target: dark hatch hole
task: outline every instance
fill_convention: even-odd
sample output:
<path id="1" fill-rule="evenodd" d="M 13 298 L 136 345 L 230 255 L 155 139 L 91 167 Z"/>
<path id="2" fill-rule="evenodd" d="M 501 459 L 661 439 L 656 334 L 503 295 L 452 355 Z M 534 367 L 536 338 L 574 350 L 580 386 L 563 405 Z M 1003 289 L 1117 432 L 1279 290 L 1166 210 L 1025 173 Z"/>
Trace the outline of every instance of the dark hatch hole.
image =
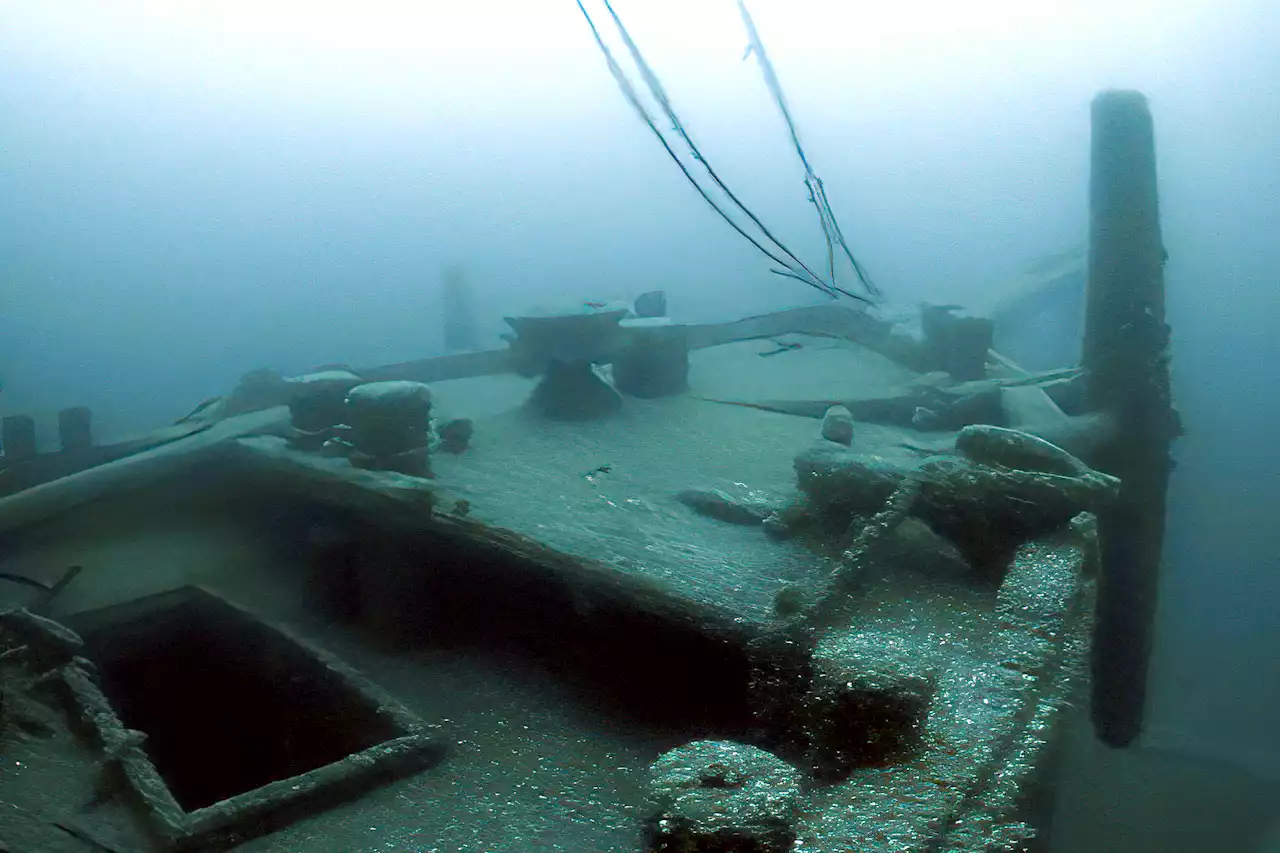
<path id="1" fill-rule="evenodd" d="M 366 697 L 349 687 L 336 673 L 277 631 L 214 596 L 189 588 L 102 611 L 90 619 L 101 624 L 77 625 L 100 672 L 102 688 L 125 726 L 147 733 L 145 749 L 180 806 L 190 812 L 276 781 L 311 771 L 402 734 Z"/>
<path id="2" fill-rule="evenodd" d="M 311 536 L 309 589 L 313 608 L 341 622 L 362 626 L 395 649 L 476 649 L 512 652 L 576 689 L 587 705 L 627 724 L 661 727 L 688 737 L 753 738 L 750 689 L 753 662 L 743 637 L 727 636 L 718 617 L 626 579 L 625 573 L 579 565 L 571 556 L 558 562 L 550 550 L 529 556 L 481 537 L 449 530 L 402 530 L 362 522 L 357 517 L 296 506 L 304 525 L 322 519 L 324 537 Z"/>

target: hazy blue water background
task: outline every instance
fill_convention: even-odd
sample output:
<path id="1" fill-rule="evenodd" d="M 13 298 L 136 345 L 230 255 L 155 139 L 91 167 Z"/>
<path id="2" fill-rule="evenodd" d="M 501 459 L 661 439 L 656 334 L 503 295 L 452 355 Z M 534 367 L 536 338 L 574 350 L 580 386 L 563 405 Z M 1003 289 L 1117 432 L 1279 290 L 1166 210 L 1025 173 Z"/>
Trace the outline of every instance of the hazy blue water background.
<path id="1" fill-rule="evenodd" d="M 323 362 L 378 363 L 439 353 L 438 274 L 442 264 L 464 264 L 480 296 L 487 339 L 496 342 L 501 316 L 548 299 L 624 297 L 661 286 L 683 319 L 725 318 L 811 301 L 810 291 L 776 278 L 694 195 L 623 102 L 572 3 L 425 4 L 410 15 L 401 4 L 370 2 L 346 13 L 329 4 L 0 3 L 0 404 L 4 412 L 88 403 L 116 431 L 161 425 L 263 364 L 290 372 Z M 1270 1 L 1079 3 L 1055 14 L 1036 4 L 838 4 L 807 0 L 756 0 L 753 7 L 814 159 L 855 249 L 895 299 L 963 301 L 1033 259 L 1085 240 L 1089 98 L 1106 86 L 1136 87 L 1150 95 L 1157 125 L 1177 388 L 1189 435 L 1179 443 L 1149 739 L 1280 775 L 1280 532 L 1280 475 L 1276 459 L 1280 181 L 1280 7 Z M 692 129 L 733 185 L 810 258 L 819 246 L 795 162 L 753 63 L 740 61 L 745 41 L 731 2 L 619 4 Z"/>

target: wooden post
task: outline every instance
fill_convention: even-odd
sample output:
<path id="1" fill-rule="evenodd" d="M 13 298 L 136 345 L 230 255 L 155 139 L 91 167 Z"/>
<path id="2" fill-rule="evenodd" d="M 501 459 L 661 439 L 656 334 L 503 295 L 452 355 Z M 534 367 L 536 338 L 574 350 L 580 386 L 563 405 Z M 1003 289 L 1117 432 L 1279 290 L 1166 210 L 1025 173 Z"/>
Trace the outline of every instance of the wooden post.
<path id="1" fill-rule="evenodd" d="M 74 452 L 88 450 L 93 447 L 92 428 L 92 414 L 90 409 L 82 406 L 61 410 L 58 414 L 60 445 L 62 452 Z"/>
<path id="2" fill-rule="evenodd" d="M 995 324 L 990 319 L 978 317 L 957 317 L 954 313 L 959 307 L 923 305 L 921 309 L 922 330 L 936 369 L 946 370 L 958 382 L 984 379 L 986 375 L 986 361 L 993 342 Z"/>
<path id="3" fill-rule="evenodd" d="M 1168 363 L 1169 329 L 1165 321 L 1163 266 L 1166 258 L 1160 231 L 1153 124 L 1145 96 L 1133 91 L 1105 91 L 1092 103 L 1091 222 L 1083 359 L 1086 392 L 1091 408 L 1109 414 L 1116 429 L 1096 456 L 1097 467 L 1123 480 L 1118 501 L 1099 516 L 1100 582 L 1093 656 L 1092 720 L 1099 739 L 1117 748 L 1129 744 L 1141 731 L 1165 517 L 1166 492 L 1171 468 L 1170 444 L 1178 434 L 1178 420 L 1172 406 Z"/>
<path id="4" fill-rule="evenodd" d="M 37 455 L 37 444 L 34 418 L 27 415 L 14 415 L 5 417 L 0 422 L 0 446 L 3 450 L 5 463 L 12 464 L 32 458 Z"/>
<path id="5" fill-rule="evenodd" d="M 655 398 L 680 394 L 688 390 L 689 352 L 686 330 L 680 326 L 656 326 L 649 328 L 637 327 L 629 329 L 630 339 L 613 360 L 613 380 L 616 388 L 624 394 L 642 398 Z"/>
<path id="6" fill-rule="evenodd" d="M 452 352 L 477 350 L 480 345 L 475 322 L 472 291 L 464 270 L 459 267 L 448 267 L 443 272 L 443 332 L 446 349 Z"/>

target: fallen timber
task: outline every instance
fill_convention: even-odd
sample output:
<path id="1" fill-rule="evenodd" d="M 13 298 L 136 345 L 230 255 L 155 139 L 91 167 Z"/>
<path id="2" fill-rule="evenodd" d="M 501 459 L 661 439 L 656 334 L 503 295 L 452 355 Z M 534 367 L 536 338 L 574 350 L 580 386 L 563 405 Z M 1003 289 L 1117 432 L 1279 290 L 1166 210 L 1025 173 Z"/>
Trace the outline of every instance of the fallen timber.
<path id="1" fill-rule="evenodd" d="M 836 305 L 817 305 L 797 308 L 721 323 L 683 325 L 689 348 L 700 349 L 734 342 L 790 334 L 809 334 L 843 338 L 863 345 L 917 371 L 929 370 L 927 355 L 917 342 L 894 331 L 892 323 L 878 319 L 863 311 Z M 356 373 L 369 381 L 402 380 L 433 382 L 515 372 L 510 349 L 501 349 L 436 357 L 357 369 Z"/>
<path id="2" fill-rule="evenodd" d="M 917 342 L 893 330 L 893 324 L 875 318 L 865 312 L 836 305 L 819 305 L 781 311 L 724 323 L 677 326 L 686 337 L 689 349 L 703 349 L 732 342 L 799 333 L 835 337 L 861 344 L 915 370 L 928 369 L 928 352 Z M 42 453 L 20 461 L 8 462 L 0 455 L 0 497 L 188 437 L 232 413 L 223 411 L 225 399 L 215 397 L 200 404 L 193 412 L 174 424 L 134 440 L 68 452 Z M 407 380 L 428 383 L 521 372 L 519 358 L 510 348 L 462 353 L 356 369 L 355 373 L 365 381 Z"/>
<path id="3" fill-rule="evenodd" d="M 894 325 L 860 310 L 834 305 L 814 305 L 721 323 L 678 326 L 690 349 L 703 349 L 735 342 L 797 334 L 837 338 L 864 346 L 911 370 L 925 374 L 934 364 L 929 346 L 895 330 Z M 1009 375 L 998 378 L 956 382 L 947 380 L 924 382 L 890 398 L 757 401 L 747 402 L 709 397 L 703 399 L 818 419 L 830 406 L 843 405 L 859 420 L 910 426 L 916 409 L 950 405 L 955 400 L 980 401 L 1016 388 L 1039 389 L 1051 398 L 1074 388 L 1080 369 L 1066 368 L 1029 374 L 991 350 L 990 363 Z M 6 466 L 0 456 L 0 497 L 189 437 L 231 414 L 224 411 L 225 398 L 212 398 L 175 424 L 136 439 L 69 452 L 44 453 Z M 518 356 L 509 348 L 434 357 L 354 370 L 365 382 L 403 380 L 429 383 L 521 372 Z M 1025 427 L 1050 440 L 1065 442 L 1072 451 L 1087 455 L 1106 431 L 1094 418 L 1037 418 L 1033 425 L 1013 416 L 1008 423 Z M 975 422 L 1003 422 L 998 401 L 993 405 L 970 406 L 955 420 L 946 420 L 938 427 L 954 429 Z"/>
<path id="4" fill-rule="evenodd" d="M 1093 652 L 1093 721 L 1100 738 L 1116 748 L 1128 745 L 1141 733 L 1163 545 L 1168 484 L 1173 465 L 1170 448 L 1182 429 L 1173 405 L 1170 374 L 1170 328 L 1165 320 L 1164 267 L 1168 256 L 1161 235 L 1153 121 L 1146 98 L 1139 92 L 1116 90 L 1101 93 L 1093 100 L 1090 205 L 1090 245 L 1082 364 L 1086 370 L 1086 391 L 1091 407 L 1112 417 L 1116 427 L 1099 452 L 1098 468 L 1122 479 L 1121 499 L 1098 519 L 1101 556 L 1097 635 Z"/>
<path id="5" fill-rule="evenodd" d="M 289 429 L 288 409 L 276 408 L 212 424 L 200 424 L 188 429 L 184 437 L 142 447 L 109 462 L 85 469 L 0 499 L 0 535 L 7 534 L 108 496 L 122 494 L 143 488 L 225 454 L 228 440 L 244 436 L 267 433 L 282 433 Z"/>
<path id="6" fill-rule="evenodd" d="M 208 428 L 208 423 L 188 422 L 163 428 L 138 438 L 116 443 L 40 454 L 5 465 L 0 462 L 0 496 L 11 494 L 90 468 L 98 466 L 185 438 Z"/>
<path id="7" fill-rule="evenodd" d="M 711 402 L 750 406 L 759 409 L 808 418 L 821 418 L 831 406 L 846 406 L 856 419 L 877 422 L 909 422 L 914 409 L 935 400 L 937 394 L 958 398 L 989 394 L 1005 389 L 1025 387 L 1049 388 L 1069 382 L 1081 374 L 1078 369 L 1064 369 L 1005 379 L 981 380 L 935 386 L 920 385 L 892 398 L 872 399 L 850 399 L 782 400 L 747 402 L 711 397 L 700 397 Z"/>

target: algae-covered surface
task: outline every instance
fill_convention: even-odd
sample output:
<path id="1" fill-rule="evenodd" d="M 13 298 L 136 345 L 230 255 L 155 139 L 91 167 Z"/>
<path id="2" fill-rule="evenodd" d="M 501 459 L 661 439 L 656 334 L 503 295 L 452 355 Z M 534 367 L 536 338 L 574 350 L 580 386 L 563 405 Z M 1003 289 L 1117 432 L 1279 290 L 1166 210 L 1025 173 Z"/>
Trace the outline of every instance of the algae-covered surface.
<path id="1" fill-rule="evenodd" d="M 793 457 L 820 438 L 819 421 L 699 399 L 694 396 L 735 382 L 732 396 L 783 399 L 825 386 L 876 396 L 898 386 L 907 372 L 857 345 L 806 336 L 786 336 L 810 341 L 804 348 L 761 359 L 757 353 L 778 349 L 771 338 L 696 351 L 691 358 L 690 395 L 656 400 L 627 399 L 621 411 L 608 419 L 581 424 L 542 421 L 519 407 L 527 388 L 516 383 L 470 380 L 438 384 L 436 392 L 442 417 L 467 416 L 477 420 L 472 448 L 458 457 L 438 453 L 432 461 L 439 483 L 469 502 L 473 518 L 530 536 L 567 553 L 601 560 L 620 570 L 662 581 L 674 592 L 756 622 L 771 619 L 773 595 L 786 584 L 811 585 L 830 569 L 828 562 L 796 542 L 770 540 L 758 526 L 740 526 L 700 516 L 675 498 L 685 489 L 716 489 L 734 498 L 784 507 L 798 499 Z M 918 458 L 900 444 L 908 435 L 895 428 L 859 423 L 853 444 L 858 451 L 912 463 Z M 497 395 L 505 395 L 509 409 L 499 412 Z"/>
<path id="2" fill-rule="evenodd" d="M 869 644 L 879 645 L 888 660 L 900 660 L 898 671 L 936 672 L 936 688 L 923 729 L 920 750 L 906 760 L 881 767 L 858 768 L 843 782 L 813 791 L 800 834 L 804 849 L 823 851 L 938 851 L 1023 850 L 1038 831 L 1024 821 L 1038 817 L 1028 791 L 1046 781 L 1046 749 L 1057 733 L 1066 705 L 1073 699 L 1084 660 L 1092 586 L 1083 579 L 1085 555 L 1071 542 L 1025 545 L 998 590 L 951 585 L 892 570 L 869 584 L 857 603 L 847 627 L 827 633 L 814 652 L 815 669 L 837 671 L 861 657 Z"/>
<path id="3" fill-rule="evenodd" d="M 278 616 L 299 635 L 335 653 L 383 687 L 423 719 L 439 725 L 449 747 L 445 761 L 437 767 L 378 788 L 364 796 L 235 847 L 245 851 L 456 853 L 515 850 L 545 853 L 641 849 L 644 768 L 662 752 L 683 742 L 690 733 L 664 730 L 597 704 L 591 694 L 562 674 L 533 665 L 521 656 L 465 649 L 431 649 L 409 654 L 382 653 L 340 628 L 321 624 L 297 607 L 299 590 L 257 583 L 251 601 L 263 616 Z M 120 794 L 102 797 L 99 749 L 72 731 L 65 716 L 50 711 L 53 727 L 37 736 L 10 732 L 0 738 L 0 842 L 14 852 L 75 853 L 95 848 L 67 832 L 79 831 L 121 853 L 158 850 Z"/>
<path id="4" fill-rule="evenodd" d="M 439 726 L 449 751 L 441 765 L 376 789 L 364 796 L 234 848 L 259 853 L 482 853 L 504 849 L 556 853 L 641 849 L 644 769 L 662 752 L 698 733 L 660 727 L 594 695 L 589 684 L 514 652 L 468 648 L 429 648 L 412 652 L 384 651 L 370 645 L 358 632 L 324 622 L 307 609 L 300 566 L 248 535 L 231 544 L 234 534 L 222 526 L 166 535 L 166 528 L 193 517 L 189 509 L 171 514 L 150 494 L 131 506 L 126 502 L 104 514 L 106 526 L 118 525 L 132 512 L 145 511 L 156 520 L 140 540 L 122 532 L 93 539 L 91 549 L 77 551 L 68 543 L 59 543 L 58 557 L 83 561 L 97 569 L 95 585 L 112 586 L 111 566 L 131 566 L 147 577 L 144 589 L 134 577 L 120 577 L 120 596 L 105 589 L 81 591 L 67 602 L 92 607 L 197 580 L 339 657 L 382 687 L 425 721 Z M 99 801 L 100 752 L 91 739 L 73 733 L 64 714 L 49 712 L 56 726 L 34 735 L 11 731 L 0 734 L 0 841 L 16 852 L 79 853 L 95 849 L 55 825 L 82 829 L 120 853 L 158 850 L 120 794 Z"/>
<path id="5" fill-rule="evenodd" d="M 676 499 L 679 492 L 692 488 L 718 489 L 734 497 L 783 505 L 795 498 L 790 458 L 812 438 L 817 424 L 750 410 L 737 410 L 687 399 L 628 401 L 627 410 L 606 423 L 572 425 L 538 422 L 519 410 L 479 421 L 474 448 L 460 459 L 440 458 L 435 462 L 437 477 L 469 502 L 473 518 L 534 537 L 548 546 L 573 555 L 600 560 L 617 569 L 659 580 L 674 592 L 754 620 L 769 619 L 773 594 L 784 584 L 815 582 L 823 569 L 821 561 L 799 544 L 769 540 L 759 526 L 740 526 L 702 517 Z"/>
<path id="6" fill-rule="evenodd" d="M 406 656 L 385 655 L 333 632 L 313 629 L 311 634 L 422 717 L 441 724 L 450 750 L 440 767 L 388 785 L 348 803 L 236 848 L 251 853 L 286 851 L 403 851 L 407 853 L 478 853 L 513 850 L 553 853 L 641 850 L 644 769 L 663 751 L 682 743 L 688 734 L 657 729 L 598 706 L 591 696 L 553 672 L 532 667 L 526 658 L 466 650 L 428 650 Z"/>
<path id="7" fill-rule="evenodd" d="M 751 402 L 816 399 L 849 400 L 883 398 L 902 391 L 918 374 L 859 344 L 838 338 L 799 334 L 786 335 L 731 343 L 693 352 L 690 359 L 690 394 L 724 400 Z"/>
<path id="8" fill-rule="evenodd" d="M 666 728 L 632 715 L 553 664 L 494 650 L 431 647 L 400 653 L 372 646 L 356 631 L 327 623 L 306 608 L 301 554 L 281 552 L 247 527 L 236 533 L 234 516 L 205 521 L 198 503 L 180 513 L 182 536 L 175 544 L 164 483 L 126 502 L 93 508 L 90 518 L 49 528 L 21 558 L 26 566 L 51 565 L 126 566 L 115 582 L 99 570 L 96 583 L 122 593 L 70 591 L 63 603 L 74 610 L 197 580 L 336 654 L 445 734 L 450 752 L 443 763 L 235 848 L 256 853 L 307 851 L 450 853 L 640 851 L 646 769 L 663 751 L 710 733 Z M 666 592 L 742 622 L 750 634 L 777 624 L 773 596 L 785 586 L 814 587 L 835 565 L 798 541 L 770 538 L 760 524 L 736 525 L 700 515 L 676 497 L 686 489 L 714 490 L 754 504 L 782 508 L 799 499 L 792 459 L 821 438 L 819 421 L 710 400 L 847 399 L 885 397 L 909 383 L 914 375 L 851 343 L 790 334 L 693 352 L 688 395 L 655 400 L 625 399 L 621 412 L 597 422 L 561 423 L 539 420 L 521 406 L 533 383 L 512 375 L 433 383 L 436 418 L 473 418 L 475 437 L 466 453 L 433 455 L 434 487 L 449 499 L 436 512 L 465 512 L 471 519 L 535 539 L 543 545 L 658 585 Z M 823 636 L 814 664 L 838 670 L 853 649 L 879 648 L 941 673 L 923 747 L 909 762 L 856 770 L 849 779 L 813 791 L 797 826 L 804 849 L 834 853 L 847 850 L 970 849 L 942 835 L 948 821 L 983 795 L 982 768 L 1011 767 L 1025 775 L 1033 763 L 1007 757 L 1043 745 L 1044 733 L 1020 734 L 1035 720 L 1034 692 L 1058 695 L 1063 688 L 1051 668 L 1024 672 L 1004 665 L 1018 648 L 1055 662 L 1064 652 L 1034 646 L 1032 634 L 1009 628 L 994 588 L 905 569 L 867 579 L 845 623 Z M 920 457 L 902 444 L 923 439 L 899 429 L 856 423 L 853 451 L 910 466 Z M 1039 575 L 1030 567 L 1028 585 L 1046 582 L 1065 608 L 1078 581 L 1074 574 Z M 25 777 L 51 790 L 58 770 L 85 777 L 55 755 Z M 88 782 L 63 787 L 50 807 L 63 813 L 77 807 Z M 28 754 L 59 753 L 61 740 L 24 744 Z M 147 850 L 146 841 L 125 826 L 125 849 Z M 346 461 L 308 457 L 327 470 L 345 471 Z M 1068 613 L 1045 616 L 1060 637 Z M 402 476 L 361 472 L 354 482 Z M 1003 805 L 987 809 L 1002 827 Z M 0 795 L 19 782 L 6 773 Z M 248 440 L 279 448 L 279 438 Z M 77 527 L 97 532 L 76 538 Z"/>

